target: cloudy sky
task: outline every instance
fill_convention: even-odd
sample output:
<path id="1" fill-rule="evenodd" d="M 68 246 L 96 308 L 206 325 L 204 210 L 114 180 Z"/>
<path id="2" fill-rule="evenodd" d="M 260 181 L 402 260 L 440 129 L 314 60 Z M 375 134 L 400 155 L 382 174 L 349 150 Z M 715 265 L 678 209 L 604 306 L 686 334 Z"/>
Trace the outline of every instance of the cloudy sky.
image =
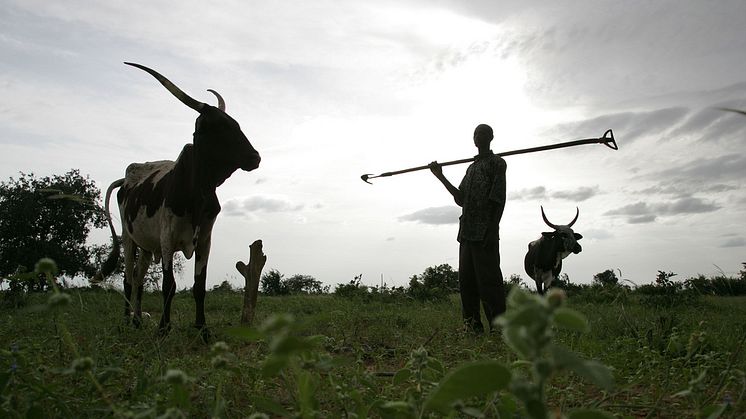
<path id="1" fill-rule="evenodd" d="M 560 2 L 425 0 L 371 1 L 104 1 L 0 0 L 0 148 L 0 177 L 5 180 L 21 171 L 43 176 L 78 168 L 105 189 L 132 162 L 174 159 L 193 134 L 195 112 L 181 104 L 146 73 L 121 63 L 130 60 L 156 69 L 198 100 L 214 103 L 209 87 L 222 93 L 228 110 L 263 157 L 259 170 L 236 173 L 217 191 L 223 207 L 214 231 L 208 286 L 226 280 L 240 284 L 234 262 L 248 259 L 248 244 L 262 238 L 268 266 L 286 274 L 307 273 L 333 286 L 362 273 L 366 284 L 402 285 L 429 266 L 444 263 L 457 267 L 458 206 L 428 171 L 362 183 L 360 175 L 473 156 L 476 151 L 470 137 L 477 123 L 494 127 L 496 152 L 599 136 L 612 127 L 619 144 L 619 152 L 597 145 L 508 157 L 508 199 L 500 229 L 503 274 L 521 274 L 526 245 L 547 230 L 540 217 L 540 204 L 554 223 L 565 224 L 581 209 L 575 230 L 584 235 L 582 253 L 565 259 L 564 270 L 574 282 L 589 283 L 594 274 L 613 267 L 634 283 L 652 282 L 658 270 L 677 272 L 680 277 L 738 271 L 746 260 L 746 117 L 715 109 L 719 107 L 746 108 L 746 1 L 574 1 Z M 443 169 L 455 184 L 464 174 L 465 166 Z M 189 263 L 179 287 L 191 287 Z M 107 242 L 106 230 L 95 232 L 94 242 Z"/>

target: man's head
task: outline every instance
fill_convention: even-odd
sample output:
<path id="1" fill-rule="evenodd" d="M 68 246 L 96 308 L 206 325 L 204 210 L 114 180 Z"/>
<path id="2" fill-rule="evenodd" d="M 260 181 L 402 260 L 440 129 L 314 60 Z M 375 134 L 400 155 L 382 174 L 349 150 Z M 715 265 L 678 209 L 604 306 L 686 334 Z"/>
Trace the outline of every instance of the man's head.
<path id="1" fill-rule="evenodd" d="M 484 124 L 480 124 L 475 129 L 473 138 L 475 146 L 479 148 L 489 148 L 489 145 L 493 138 L 494 137 L 492 128 L 488 125 Z"/>

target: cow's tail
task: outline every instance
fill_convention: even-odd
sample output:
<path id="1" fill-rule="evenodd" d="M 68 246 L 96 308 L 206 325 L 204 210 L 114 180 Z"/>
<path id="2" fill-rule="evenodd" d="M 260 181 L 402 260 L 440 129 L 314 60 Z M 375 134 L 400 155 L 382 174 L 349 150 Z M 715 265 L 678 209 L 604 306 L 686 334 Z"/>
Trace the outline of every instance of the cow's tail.
<path id="1" fill-rule="evenodd" d="M 113 190 L 124 185 L 124 178 L 122 178 L 113 182 L 107 189 L 105 197 L 105 213 L 112 237 L 112 248 L 106 259 L 103 263 L 99 271 L 97 271 L 92 280 L 92 282 L 101 282 L 115 271 L 117 266 L 120 253 L 120 248 L 119 239 L 114 228 L 109 207 L 110 198 Z"/>

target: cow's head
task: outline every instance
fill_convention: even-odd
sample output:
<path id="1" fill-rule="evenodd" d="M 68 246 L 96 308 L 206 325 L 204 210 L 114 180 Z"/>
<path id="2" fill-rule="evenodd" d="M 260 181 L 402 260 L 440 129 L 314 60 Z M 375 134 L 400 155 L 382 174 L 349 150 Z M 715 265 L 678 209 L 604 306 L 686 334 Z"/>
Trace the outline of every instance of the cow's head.
<path id="1" fill-rule="evenodd" d="M 225 112 L 225 103 L 222 97 L 213 90 L 209 90 L 219 99 L 217 108 L 192 98 L 159 73 L 142 65 L 133 63 L 124 63 L 144 70 L 155 77 L 161 84 L 183 103 L 200 114 L 196 121 L 194 136 L 194 152 L 202 162 L 202 166 L 215 172 L 216 179 L 220 184 L 236 169 L 251 171 L 258 167 L 261 159 L 259 154 L 253 147 L 240 128 L 239 124 Z"/>
<path id="2" fill-rule="evenodd" d="M 565 257 L 571 253 L 579 254 L 582 250 L 582 247 L 578 242 L 583 236 L 574 232 L 571 228 L 577 220 L 579 215 L 579 210 L 576 206 L 576 216 L 568 225 L 555 225 L 548 220 L 545 214 L 542 205 L 541 210 L 543 221 L 555 231 L 549 232 L 543 232 L 542 236 L 548 239 L 552 239 L 557 243 L 559 247 L 558 251 L 562 252 L 562 257 Z"/>

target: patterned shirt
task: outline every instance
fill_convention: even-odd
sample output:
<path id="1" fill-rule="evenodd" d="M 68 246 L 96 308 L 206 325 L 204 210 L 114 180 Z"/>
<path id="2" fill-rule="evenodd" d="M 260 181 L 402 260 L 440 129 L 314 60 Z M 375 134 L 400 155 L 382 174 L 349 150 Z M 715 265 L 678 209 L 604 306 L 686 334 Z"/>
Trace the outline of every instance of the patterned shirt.
<path id="1" fill-rule="evenodd" d="M 465 175 L 459 186 L 462 196 L 462 214 L 460 218 L 460 223 L 458 237 L 458 242 L 471 241 L 480 241 L 493 238 L 499 240 L 499 223 L 506 201 L 506 171 L 507 165 L 502 157 L 494 155 L 490 150 L 489 154 L 478 155 L 473 163 L 468 167 Z"/>

